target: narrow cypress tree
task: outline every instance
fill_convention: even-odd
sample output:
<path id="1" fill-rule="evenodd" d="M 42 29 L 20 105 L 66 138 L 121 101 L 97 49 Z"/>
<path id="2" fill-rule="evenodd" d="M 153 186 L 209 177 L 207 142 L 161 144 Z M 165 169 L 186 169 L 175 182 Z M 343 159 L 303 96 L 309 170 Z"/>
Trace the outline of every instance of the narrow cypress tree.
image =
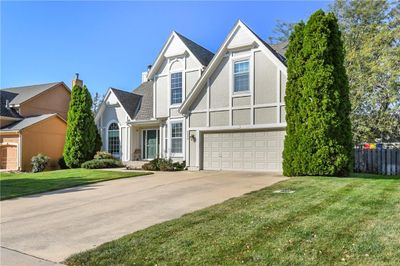
<path id="1" fill-rule="evenodd" d="M 306 60 L 303 81 L 304 88 L 302 100 L 304 104 L 304 113 L 307 117 L 306 133 L 303 138 L 304 144 L 308 145 L 309 149 L 305 149 L 309 156 L 305 156 L 308 160 L 307 168 L 304 174 L 313 175 L 346 175 L 349 173 L 351 164 L 351 136 L 349 116 L 350 107 L 350 103 L 348 95 L 348 83 L 346 74 L 343 65 L 343 47 L 336 19 L 333 14 L 326 15 L 321 9 L 311 16 L 305 28 L 304 36 L 303 51 Z"/>
<path id="2" fill-rule="evenodd" d="M 288 129 L 287 136 L 285 140 L 284 163 L 284 175 L 346 175 L 351 171 L 352 155 L 351 130 L 349 117 L 350 107 L 348 82 L 343 63 L 344 58 L 343 47 L 336 19 L 332 12 L 327 15 L 320 9 L 310 17 L 304 29 L 301 52 L 295 58 L 301 57 L 303 64 L 302 75 L 294 79 L 290 77 L 294 65 L 289 63 L 292 58 L 288 57 L 288 82 L 289 93 L 286 104 L 288 110 L 294 117 L 290 117 L 287 113 Z M 298 97 L 293 96 L 292 93 L 298 93 Z M 299 68 L 297 63 L 295 67 Z"/>
<path id="3" fill-rule="evenodd" d="M 96 139 L 97 129 L 94 122 L 93 114 L 91 110 L 92 104 L 91 96 L 86 86 L 82 87 L 75 85 L 72 90 L 68 114 L 66 140 L 64 148 L 64 159 L 68 167 L 72 168 L 76 168 L 80 167 L 82 163 L 93 158 L 96 151 Z"/>
<path id="4" fill-rule="evenodd" d="M 299 102 L 302 92 L 302 88 L 301 79 L 304 73 L 304 59 L 302 53 L 304 29 L 305 25 L 302 21 L 295 26 L 294 30 L 289 39 L 289 44 L 288 49 L 285 55 L 287 59 L 288 70 L 287 71 L 287 81 L 285 101 L 286 105 L 286 120 L 287 124 L 283 155 L 283 173 L 287 176 L 292 176 L 300 174 L 304 166 L 299 158 L 299 134 L 299 127 L 301 127 L 303 122 L 302 118 L 299 114 Z"/>

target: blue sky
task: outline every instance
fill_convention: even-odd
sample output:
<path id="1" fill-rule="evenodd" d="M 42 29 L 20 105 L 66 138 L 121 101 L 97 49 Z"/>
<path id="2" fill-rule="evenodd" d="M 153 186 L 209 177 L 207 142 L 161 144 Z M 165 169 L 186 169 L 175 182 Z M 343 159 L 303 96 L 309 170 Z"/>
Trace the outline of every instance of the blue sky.
<path id="1" fill-rule="evenodd" d="M 147 65 L 152 64 L 173 29 L 215 53 L 238 18 L 240 19 L 265 40 L 271 34 L 277 19 L 292 22 L 305 20 L 315 11 L 321 8 L 327 11 L 330 1 L 311 1 L 223 2 L 111 2 L 76 1 L 64 2 L 7 2 L 1 1 L 1 88 L 59 81 L 64 81 L 69 87 L 75 73 L 78 72 L 92 93 L 97 92 L 104 93 L 110 86 L 130 91 L 140 84 L 141 72 L 146 71 Z"/>

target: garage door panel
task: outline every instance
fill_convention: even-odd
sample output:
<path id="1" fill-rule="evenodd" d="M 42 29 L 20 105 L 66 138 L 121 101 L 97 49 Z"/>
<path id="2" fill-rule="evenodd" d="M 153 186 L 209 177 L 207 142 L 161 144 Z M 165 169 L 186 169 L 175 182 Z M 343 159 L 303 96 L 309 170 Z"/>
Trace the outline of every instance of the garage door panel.
<path id="1" fill-rule="evenodd" d="M 251 170 L 254 169 L 253 164 L 253 162 L 249 161 L 244 161 L 243 164 L 243 169 L 247 170 Z"/>
<path id="2" fill-rule="evenodd" d="M 204 133 L 203 142 L 203 169 L 244 170 L 258 170 L 281 171 L 282 153 L 283 147 L 284 131 L 256 131 L 250 132 Z"/>
<path id="3" fill-rule="evenodd" d="M 265 152 L 261 151 L 257 151 L 256 153 L 255 151 L 255 158 L 256 160 L 260 160 L 264 161 L 266 159 L 266 155 Z"/>
<path id="4" fill-rule="evenodd" d="M 244 143 L 243 147 L 246 148 L 254 148 L 255 146 L 255 142 L 252 140 L 244 140 L 243 145 Z"/>
<path id="5" fill-rule="evenodd" d="M 255 165 L 255 169 L 260 170 L 265 169 L 267 168 L 267 164 L 263 162 L 256 162 Z"/>
<path id="6" fill-rule="evenodd" d="M 266 141 L 262 140 L 257 140 L 255 144 L 256 146 L 254 147 L 259 148 L 265 148 L 266 146 Z"/>
<path id="7" fill-rule="evenodd" d="M 242 146 L 242 142 L 240 141 L 234 140 L 232 144 L 230 145 L 234 148 L 241 148 Z"/>
<path id="8" fill-rule="evenodd" d="M 234 151 L 232 153 L 233 160 L 240 161 L 242 160 L 242 152 Z"/>

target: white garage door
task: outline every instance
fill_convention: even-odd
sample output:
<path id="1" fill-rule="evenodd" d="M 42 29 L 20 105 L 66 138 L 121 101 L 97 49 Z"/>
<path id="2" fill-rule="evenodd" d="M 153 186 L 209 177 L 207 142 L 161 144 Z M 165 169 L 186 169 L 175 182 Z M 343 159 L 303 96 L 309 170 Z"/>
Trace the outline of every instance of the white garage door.
<path id="1" fill-rule="evenodd" d="M 285 133 L 284 131 L 258 131 L 256 132 L 244 132 L 204 133 L 203 144 L 203 169 L 208 170 L 253 170 L 276 171 L 282 171 L 282 158 L 283 144 Z"/>

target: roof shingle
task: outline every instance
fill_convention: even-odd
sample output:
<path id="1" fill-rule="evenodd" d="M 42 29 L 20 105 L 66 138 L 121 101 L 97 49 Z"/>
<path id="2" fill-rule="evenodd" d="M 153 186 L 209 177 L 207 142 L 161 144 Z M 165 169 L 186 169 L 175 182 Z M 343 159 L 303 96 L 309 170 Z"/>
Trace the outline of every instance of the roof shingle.
<path id="1" fill-rule="evenodd" d="M 141 96 L 133 93 L 128 92 L 114 88 L 110 88 L 112 90 L 124 109 L 132 120 L 135 116 L 137 111 L 138 105 L 139 105 L 141 100 Z"/>
<path id="2" fill-rule="evenodd" d="M 7 107 L 7 102 L 10 103 L 18 94 L 6 91 L 0 90 L 0 116 L 15 118 L 22 118 L 13 108 Z"/>
<path id="3" fill-rule="evenodd" d="M 3 131 L 18 131 L 33 125 L 50 117 L 57 115 L 58 114 L 45 114 L 43 115 L 27 117 L 19 121 L 6 126 L 0 129 Z"/>
<path id="4" fill-rule="evenodd" d="M 137 120 L 149 120 L 153 118 L 153 81 L 148 81 L 143 83 L 132 92 L 134 93 L 142 96 L 141 102 L 136 115 L 134 119 Z"/>
<path id="5" fill-rule="evenodd" d="M 215 55 L 207 49 L 199 45 L 191 40 L 180 34 L 176 32 L 175 32 L 178 36 L 184 43 L 187 47 L 200 62 L 203 66 L 207 66 L 213 57 Z"/>
<path id="6" fill-rule="evenodd" d="M 11 93 L 18 94 L 14 97 L 10 103 L 12 105 L 17 105 L 22 103 L 39 94 L 55 86 L 56 85 L 62 83 L 60 82 L 53 82 L 55 83 L 50 83 L 42 84 L 27 86 L 18 87 L 6 88 L 0 90 L 2 91 L 6 91 Z"/>

